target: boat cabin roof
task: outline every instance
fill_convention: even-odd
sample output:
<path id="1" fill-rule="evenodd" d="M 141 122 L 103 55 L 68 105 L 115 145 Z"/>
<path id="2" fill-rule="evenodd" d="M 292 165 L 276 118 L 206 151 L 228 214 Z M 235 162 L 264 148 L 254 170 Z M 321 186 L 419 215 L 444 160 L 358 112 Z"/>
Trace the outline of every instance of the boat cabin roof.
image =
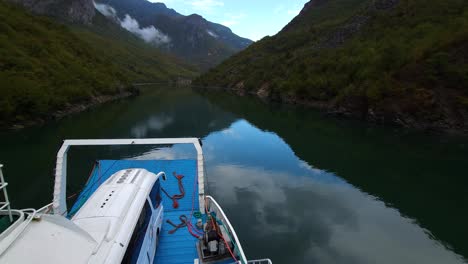
<path id="1" fill-rule="evenodd" d="M 21 239 L 16 239 L 3 254 L 0 259 L 3 263 L 16 263 L 19 259 L 23 263 L 34 263 L 42 259 L 51 264 L 60 263 L 119 263 L 123 257 L 141 211 L 153 186 L 157 179 L 156 175 L 144 169 L 126 169 L 115 173 L 100 186 L 84 203 L 79 211 L 73 216 L 71 221 L 62 216 L 54 215 L 41 215 L 39 219 L 32 221 L 21 234 Z M 54 251 L 57 254 L 49 254 Z"/>

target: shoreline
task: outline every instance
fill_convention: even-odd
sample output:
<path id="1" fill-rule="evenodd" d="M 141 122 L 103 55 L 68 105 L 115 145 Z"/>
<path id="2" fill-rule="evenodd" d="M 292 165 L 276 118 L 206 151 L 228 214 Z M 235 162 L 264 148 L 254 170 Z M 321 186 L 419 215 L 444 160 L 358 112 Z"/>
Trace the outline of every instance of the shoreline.
<path id="1" fill-rule="evenodd" d="M 139 95 L 139 90 L 125 91 L 115 95 L 102 95 L 95 97 L 93 97 L 86 101 L 74 104 L 67 104 L 64 108 L 55 111 L 49 114 L 47 118 L 37 118 L 25 121 L 0 124 L 0 131 L 13 131 L 35 126 L 42 125 L 54 120 L 60 120 L 66 117 L 86 111 L 100 105 L 110 102 L 117 101 L 123 99 L 128 98 Z"/>
<path id="2" fill-rule="evenodd" d="M 124 91 L 114 95 L 100 95 L 78 103 L 72 104 L 69 103 L 62 108 L 54 111 L 48 114 L 47 117 L 39 117 L 28 120 L 0 123 L 0 132 L 5 131 L 13 131 L 35 126 L 43 125 L 54 120 L 60 120 L 66 117 L 83 112 L 97 106 L 111 102 L 140 95 L 142 92 L 141 87 L 154 85 L 169 84 L 167 83 L 177 86 L 190 86 L 191 82 L 191 79 L 180 78 L 172 82 L 171 81 L 138 83 L 133 83 L 129 88 Z"/>
<path id="3" fill-rule="evenodd" d="M 322 112 L 323 115 L 336 118 L 360 120 L 372 124 L 393 126 L 399 128 L 410 129 L 428 133 L 441 134 L 445 134 L 457 136 L 468 136 L 468 127 L 454 127 L 449 125 L 447 120 L 440 120 L 433 122 L 418 121 L 408 115 L 402 113 L 390 115 L 387 113 L 380 113 L 371 109 L 364 113 L 350 109 L 344 106 L 334 106 L 332 102 L 319 101 L 315 100 L 303 100 L 298 98 L 285 96 L 285 95 L 273 97 L 269 94 L 264 93 L 261 88 L 257 91 L 247 91 L 243 89 L 229 88 L 214 86 L 196 86 L 195 84 L 194 89 L 212 91 L 220 91 L 230 93 L 236 96 L 244 97 L 247 96 L 256 98 L 267 104 L 273 103 L 310 108 Z"/>

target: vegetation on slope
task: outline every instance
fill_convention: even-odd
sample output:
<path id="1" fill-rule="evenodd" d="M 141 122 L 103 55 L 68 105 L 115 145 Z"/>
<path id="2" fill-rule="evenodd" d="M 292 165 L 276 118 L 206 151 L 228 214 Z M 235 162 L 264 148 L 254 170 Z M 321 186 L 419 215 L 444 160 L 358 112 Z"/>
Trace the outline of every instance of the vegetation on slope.
<path id="1" fill-rule="evenodd" d="M 314 0 L 307 4 L 301 14 L 297 17 L 276 36 L 266 38 L 228 60 L 197 80 L 196 84 L 202 85 L 228 87 L 240 91 L 286 101 L 312 104 L 319 102 L 332 109 L 366 118 L 409 126 L 459 129 L 468 127 L 468 22 L 468 2 L 461 0 L 435 0 L 431 2 L 420 0 Z"/>
<path id="2" fill-rule="evenodd" d="M 34 16 L 15 6 L 0 1 L 0 125 L 40 118 L 46 119 L 50 113 L 80 102 L 88 101 L 102 95 L 115 95 L 129 90 L 132 82 L 150 80 L 166 80 L 180 76 L 194 76 L 192 68 L 164 55 L 143 43 L 128 33 L 111 24 L 104 17 L 96 15 L 92 28 L 62 25 L 48 18 Z"/>

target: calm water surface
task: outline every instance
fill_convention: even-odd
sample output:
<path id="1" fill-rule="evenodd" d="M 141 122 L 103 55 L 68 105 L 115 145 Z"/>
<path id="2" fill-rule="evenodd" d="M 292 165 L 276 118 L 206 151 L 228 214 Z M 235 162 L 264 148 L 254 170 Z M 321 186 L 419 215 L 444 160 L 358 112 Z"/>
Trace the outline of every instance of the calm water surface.
<path id="1" fill-rule="evenodd" d="M 219 93 L 195 93 L 190 89 L 152 88 L 140 97 L 100 106 L 92 110 L 48 125 L 15 132 L 0 132 L 0 162 L 5 164 L 5 176 L 10 183 L 9 191 L 15 207 L 39 207 L 51 201 L 55 155 L 63 139 L 72 138 L 183 137 L 199 137 L 203 139 L 207 170 L 208 191 L 223 207 L 236 229 L 248 258 L 270 257 L 275 263 L 387 263 L 391 264 L 438 263 L 468 263 L 468 191 L 468 139 L 431 136 L 390 128 L 376 127 L 356 122 L 325 118 L 313 111 L 288 107 L 266 105 L 252 98 L 241 98 Z M 130 148 L 115 147 L 103 149 L 80 148 L 72 150 L 69 157 L 70 163 L 69 194 L 78 191 L 91 169 L 93 159 L 116 158 L 193 158 L 194 151 L 184 146 L 158 148 Z"/>

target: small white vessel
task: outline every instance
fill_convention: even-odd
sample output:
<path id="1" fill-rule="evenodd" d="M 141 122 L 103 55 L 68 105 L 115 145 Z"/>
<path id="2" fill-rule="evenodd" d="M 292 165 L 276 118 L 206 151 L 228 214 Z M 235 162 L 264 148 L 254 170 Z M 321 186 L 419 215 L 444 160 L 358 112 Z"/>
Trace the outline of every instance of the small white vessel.
<path id="1" fill-rule="evenodd" d="M 268 259 L 248 261 L 238 238 L 231 224 L 218 203 L 204 192 L 204 162 L 201 142 L 195 138 L 182 139 L 130 139 L 108 140 L 65 140 L 57 156 L 53 202 L 37 210 L 33 209 L 11 210 L 5 183 L 0 164 L 0 188 L 3 192 L 4 201 L 0 203 L 0 263 L 155 263 L 160 264 L 175 263 L 273 263 Z M 70 147 L 75 146 L 148 145 L 172 145 L 175 144 L 192 144 L 198 153 L 195 160 L 97 160 L 86 185 L 68 211 L 66 189 L 67 167 L 67 153 Z"/>

